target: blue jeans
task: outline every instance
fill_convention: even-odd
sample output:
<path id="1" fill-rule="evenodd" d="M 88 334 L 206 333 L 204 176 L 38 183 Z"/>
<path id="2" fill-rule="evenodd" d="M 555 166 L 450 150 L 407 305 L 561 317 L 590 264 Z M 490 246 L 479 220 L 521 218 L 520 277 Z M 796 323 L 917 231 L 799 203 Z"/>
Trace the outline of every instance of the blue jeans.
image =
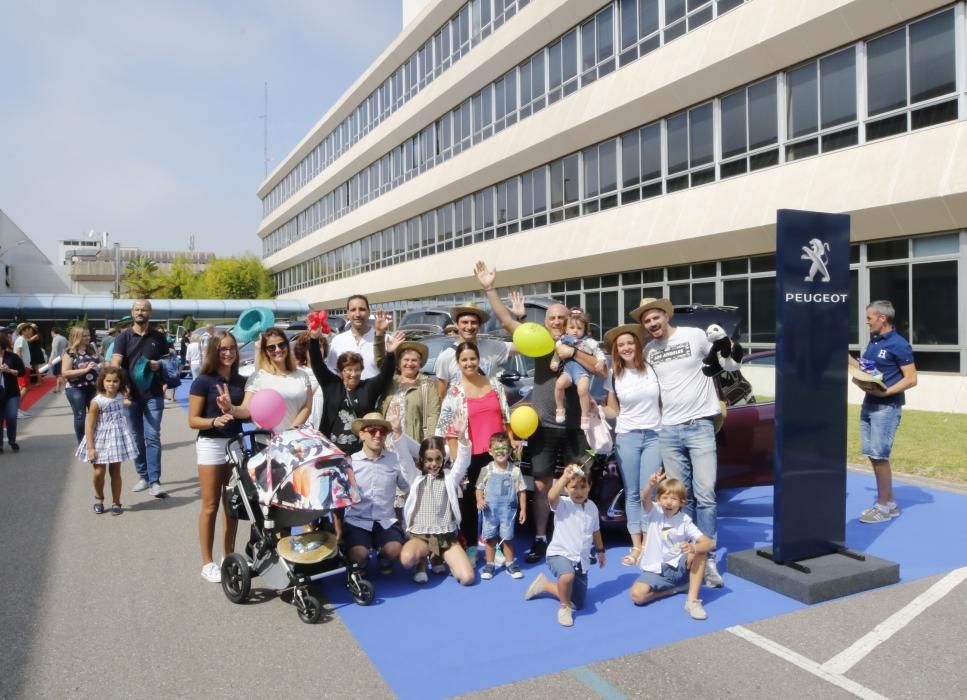
<path id="1" fill-rule="evenodd" d="M 717 456 L 713 418 L 702 418 L 674 426 L 662 426 L 660 437 L 662 459 L 667 475 L 681 480 L 687 489 L 689 501 L 684 510 L 703 534 L 715 541 L 717 536 L 715 486 L 717 471 Z"/>
<path id="2" fill-rule="evenodd" d="M 80 443 L 85 434 L 85 423 L 89 405 L 95 393 L 95 388 L 92 384 L 87 386 L 79 387 L 68 386 L 65 391 L 66 397 L 72 409 L 73 415 L 73 426 L 78 444 Z"/>
<path id="3" fill-rule="evenodd" d="M 19 395 L 12 398 L 6 399 L 2 404 L 2 413 L 0 413 L 0 419 L 5 423 L 8 442 L 12 444 L 16 443 L 18 414 L 21 399 Z M 2 448 L 3 432 L 2 426 L 0 426 L 0 448 Z M 10 375 L 7 375 L 7 380 L 9 380 Z"/>
<path id="4" fill-rule="evenodd" d="M 868 404 L 864 403 L 861 408 L 860 421 L 860 430 L 861 450 L 862 454 L 872 459 L 881 460 L 889 460 L 894 440 L 902 415 L 902 406 L 895 404 Z"/>
<path id="5" fill-rule="evenodd" d="M 637 429 L 629 432 L 616 434 L 615 444 L 617 460 L 624 485 L 625 509 L 628 531 L 632 534 L 642 533 L 641 517 L 642 513 L 640 496 L 641 490 L 651 475 L 658 470 L 662 462 L 660 435 L 658 431 L 643 429 Z"/>
<path id="6" fill-rule="evenodd" d="M 160 482 L 161 466 L 161 444 L 160 437 L 161 425 L 164 407 L 164 396 L 158 396 L 132 401 L 126 412 L 138 451 L 135 461 L 135 466 L 139 477 L 151 484 Z"/>

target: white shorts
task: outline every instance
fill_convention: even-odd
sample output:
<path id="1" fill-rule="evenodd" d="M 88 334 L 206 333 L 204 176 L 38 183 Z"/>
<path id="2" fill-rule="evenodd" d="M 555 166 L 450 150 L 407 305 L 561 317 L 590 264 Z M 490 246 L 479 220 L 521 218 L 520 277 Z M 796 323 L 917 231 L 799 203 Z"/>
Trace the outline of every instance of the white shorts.
<path id="1" fill-rule="evenodd" d="M 229 438 L 211 438 L 199 436 L 196 442 L 197 463 L 200 465 L 219 465 L 227 463 L 226 459 L 225 448 Z"/>

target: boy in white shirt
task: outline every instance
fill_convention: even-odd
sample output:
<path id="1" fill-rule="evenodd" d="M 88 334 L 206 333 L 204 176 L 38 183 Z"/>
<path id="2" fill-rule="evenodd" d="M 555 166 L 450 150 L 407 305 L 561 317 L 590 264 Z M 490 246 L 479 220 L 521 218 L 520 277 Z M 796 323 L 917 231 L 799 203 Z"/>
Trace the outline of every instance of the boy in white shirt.
<path id="1" fill-rule="evenodd" d="M 684 608 L 694 620 L 705 620 L 707 616 L 698 595 L 703 580 L 708 552 L 714 548 L 714 542 L 704 535 L 682 510 L 687 502 L 686 488 L 679 479 L 665 479 L 664 468 L 652 475 L 640 496 L 644 514 L 642 525 L 646 534 L 644 551 L 639 559 L 642 573 L 632 587 L 630 593 L 632 601 L 637 605 L 644 605 L 654 600 L 687 590 L 688 595 Z M 657 504 L 652 501 L 652 491 L 657 484 Z"/>
<path id="2" fill-rule="evenodd" d="M 602 569 L 605 565 L 605 552 L 599 525 L 599 513 L 594 503 L 588 500 L 589 480 L 578 464 L 570 464 L 548 492 L 548 499 L 551 510 L 555 513 L 555 525 L 553 537 L 546 553 L 548 565 L 557 580 L 551 583 L 543 574 L 538 574 L 525 593 L 525 600 L 529 600 L 545 592 L 561 601 L 557 615 L 558 621 L 562 626 L 573 626 L 573 609 L 582 609 L 587 591 L 587 573 L 590 567 L 590 549 L 592 540 L 597 550 L 598 563 Z M 567 496 L 561 496 L 566 488 Z"/>

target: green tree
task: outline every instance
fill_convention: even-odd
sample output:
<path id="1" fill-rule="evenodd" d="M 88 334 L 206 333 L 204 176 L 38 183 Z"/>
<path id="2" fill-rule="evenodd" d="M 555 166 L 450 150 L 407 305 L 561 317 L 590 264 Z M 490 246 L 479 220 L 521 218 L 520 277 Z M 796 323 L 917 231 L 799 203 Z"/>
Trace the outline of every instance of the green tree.
<path id="1" fill-rule="evenodd" d="M 146 256 L 140 255 L 126 263 L 123 282 L 131 298 L 142 298 L 149 299 L 165 288 L 164 282 L 157 264 Z"/>
<path id="2" fill-rule="evenodd" d="M 174 259 L 168 272 L 161 275 L 161 281 L 164 287 L 158 295 L 158 298 L 180 299 L 192 298 L 191 289 L 195 284 L 196 276 L 191 263 L 186 255 L 179 255 Z"/>
<path id="3" fill-rule="evenodd" d="M 274 281 L 259 259 L 251 255 L 234 258 L 220 258 L 212 261 L 201 278 L 199 286 L 207 298 L 226 299 L 265 299 L 274 297 Z"/>

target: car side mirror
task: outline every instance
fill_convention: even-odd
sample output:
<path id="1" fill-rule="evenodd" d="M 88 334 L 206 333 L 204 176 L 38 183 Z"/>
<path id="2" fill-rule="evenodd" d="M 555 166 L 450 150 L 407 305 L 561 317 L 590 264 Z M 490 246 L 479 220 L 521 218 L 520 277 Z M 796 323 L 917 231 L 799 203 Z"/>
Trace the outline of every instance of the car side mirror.
<path id="1" fill-rule="evenodd" d="M 511 370 L 499 370 L 496 377 L 503 383 L 508 384 L 518 381 L 522 378 L 519 372 Z"/>

